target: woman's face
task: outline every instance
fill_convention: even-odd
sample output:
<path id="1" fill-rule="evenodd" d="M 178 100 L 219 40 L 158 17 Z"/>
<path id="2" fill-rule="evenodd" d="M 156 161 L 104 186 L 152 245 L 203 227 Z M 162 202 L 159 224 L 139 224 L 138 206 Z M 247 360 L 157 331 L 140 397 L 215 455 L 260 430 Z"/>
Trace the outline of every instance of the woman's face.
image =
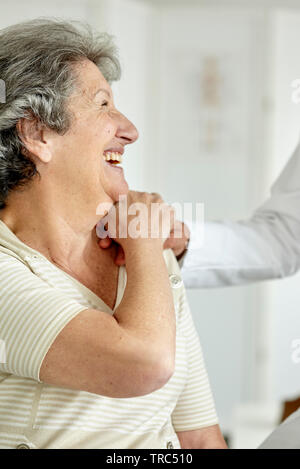
<path id="1" fill-rule="evenodd" d="M 125 145 L 135 142 L 139 135 L 133 124 L 114 107 L 111 88 L 95 64 L 86 60 L 74 66 L 78 77 L 79 85 L 78 89 L 71 97 L 69 101 L 69 109 L 74 117 L 70 128 L 67 133 L 62 136 L 56 135 L 53 141 L 52 152 L 54 157 L 51 161 L 51 171 L 55 171 L 56 181 L 68 189 L 68 195 L 73 196 L 77 200 L 83 197 L 85 203 L 98 204 L 102 202 L 114 202 L 118 200 L 119 196 L 128 192 L 128 186 L 124 176 L 123 169 L 116 164 L 105 161 L 110 158 L 118 158 L 124 153 Z"/>

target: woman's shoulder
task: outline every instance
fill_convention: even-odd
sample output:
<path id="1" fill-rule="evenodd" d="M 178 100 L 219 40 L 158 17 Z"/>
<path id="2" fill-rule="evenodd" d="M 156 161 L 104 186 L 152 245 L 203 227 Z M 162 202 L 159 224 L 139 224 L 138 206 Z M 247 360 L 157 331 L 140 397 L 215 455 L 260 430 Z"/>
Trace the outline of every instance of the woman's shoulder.
<path id="1" fill-rule="evenodd" d="M 1 245 L 0 246 L 0 264 L 5 264 L 8 268 L 11 264 L 12 267 L 18 265 L 26 265 L 26 264 L 22 256 L 19 255 L 15 252 L 8 248 Z"/>

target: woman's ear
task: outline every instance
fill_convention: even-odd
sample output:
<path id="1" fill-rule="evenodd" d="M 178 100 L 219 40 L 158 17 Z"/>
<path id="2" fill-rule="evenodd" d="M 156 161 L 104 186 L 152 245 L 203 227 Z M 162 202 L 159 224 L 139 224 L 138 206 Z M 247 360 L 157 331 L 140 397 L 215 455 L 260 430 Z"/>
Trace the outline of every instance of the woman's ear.
<path id="1" fill-rule="evenodd" d="M 38 160 L 44 163 L 47 163 L 51 160 L 52 156 L 50 149 L 49 143 L 45 137 L 45 131 L 44 127 L 38 119 L 32 116 L 19 119 L 16 126 L 17 131 L 18 135 L 29 155 L 38 161 Z"/>

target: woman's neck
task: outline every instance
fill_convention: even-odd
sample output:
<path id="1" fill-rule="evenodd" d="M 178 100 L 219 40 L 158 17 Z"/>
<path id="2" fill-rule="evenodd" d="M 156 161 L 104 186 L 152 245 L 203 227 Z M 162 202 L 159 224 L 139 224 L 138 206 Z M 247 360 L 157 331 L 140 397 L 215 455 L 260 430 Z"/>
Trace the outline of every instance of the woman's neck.
<path id="1" fill-rule="evenodd" d="M 70 269 L 79 262 L 89 262 L 98 246 L 95 226 L 98 220 L 96 215 L 96 211 L 89 216 L 88 210 L 76 211 L 68 210 L 60 204 L 43 203 L 43 200 L 32 200 L 28 197 L 20 198 L 21 193 L 9 199 L 8 205 L 0 211 L 0 218 L 17 237 L 23 242 L 32 248 L 40 252 L 48 259 L 52 262 Z"/>
<path id="2" fill-rule="evenodd" d="M 56 204 L 52 207 L 49 203 L 45 204 L 42 199 L 34 201 L 24 198 L 15 197 L 9 201 L 7 208 L 0 210 L 0 218 L 21 241 L 42 254 L 52 263 L 79 281 L 96 294 L 112 309 L 116 301 L 118 280 L 118 268 L 114 263 L 116 252 L 116 245 L 103 251 L 98 244 L 99 240 L 96 233 L 96 224 L 100 218 L 94 215 L 96 211 L 85 209 L 74 211 L 63 210 L 62 206 Z"/>

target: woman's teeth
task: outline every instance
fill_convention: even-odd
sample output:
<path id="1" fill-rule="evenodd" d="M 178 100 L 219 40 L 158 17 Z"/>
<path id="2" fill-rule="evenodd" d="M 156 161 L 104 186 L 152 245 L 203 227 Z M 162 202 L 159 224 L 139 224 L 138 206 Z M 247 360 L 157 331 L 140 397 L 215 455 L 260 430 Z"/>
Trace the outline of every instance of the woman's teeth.
<path id="1" fill-rule="evenodd" d="M 104 160 L 112 164 L 117 164 L 122 163 L 122 156 L 120 153 L 116 152 L 106 152 L 103 156 Z"/>

